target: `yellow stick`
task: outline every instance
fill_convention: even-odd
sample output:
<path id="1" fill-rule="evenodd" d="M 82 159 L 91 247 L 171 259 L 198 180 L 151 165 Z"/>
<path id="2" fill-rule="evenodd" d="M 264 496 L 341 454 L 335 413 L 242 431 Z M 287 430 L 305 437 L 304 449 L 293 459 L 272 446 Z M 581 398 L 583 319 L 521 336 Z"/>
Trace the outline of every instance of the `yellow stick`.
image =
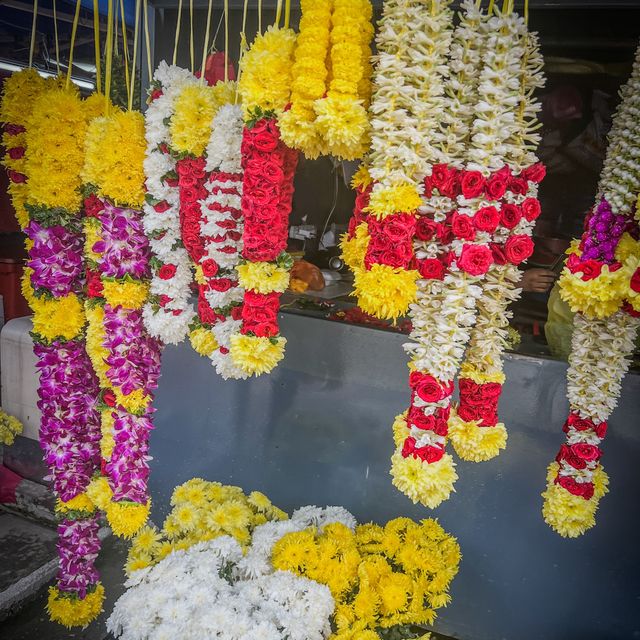
<path id="1" fill-rule="evenodd" d="M 33 67 L 33 60 L 35 45 L 36 28 L 38 5 L 38 0 L 34 0 L 32 23 L 31 36 L 29 52 L 29 68 Z"/>
<path id="2" fill-rule="evenodd" d="M 291 0 L 286 0 L 285 5 L 285 13 L 284 24 L 284 28 L 287 29 L 289 28 L 290 20 L 291 4 Z"/>
<path id="3" fill-rule="evenodd" d="M 189 4 L 190 6 L 190 53 L 191 71 L 193 74 L 195 70 L 194 46 L 193 23 L 193 0 L 190 0 Z"/>
<path id="4" fill-rule="evenodd" d="M 258 33 L 261 34 L 262 32 L 262 0 L 258 0 Z"/>
<path id="5" fill-rule="evenodd" d="M 110 107 L 110 96 L 111 80 L 112 66 L 113 44 L 113 5 L 112 0 L 108 0 L 107 28 L 106 43 L 105 66 L 105 115 L 108 115 Z"/>
<path id="6" fill-rule="evenodd" d="M 281 19 L 282 7 L 282 0 L 278 0 L 277 4 L 275 21 L 274 24 L 277 27 L 279 27 L 280 19 Z"/>
<path id="7" fill-rule="evenodd" d="M 53 0 L 52 5 L 53 14 L 54 32 L 55 45 L 56 61 L 57 74 L 60 75 L 60 66 L 59 62 L 60 58 L 59 53 L 59 43 L 57 23 L 57 17 L 56 0 Z"/>
<path id="8" fill-rule="evenodd" d="M 212 7 L 212 0 L 208 0 L 207 20 L 206 25 L 205 35 L 203 47 L 202 60 L 200 82 L 201 85 L 204 85 L 205 81 L 205 69 L 208 46 L 209 39 L 210 33 L 210 27 Z"/>
<path id="9" fill-rule="evenodd" d="M 120 10 L 122 26 L 123 48 L 123 54 L 125 65 L 125 78 L 127 93 L 127 101 L 129 102 L 130 79 L 129 70 L 128 44 L 127 42 L 126 27 L 124 7 L 124 3 L 123 0 L 120 0 Z"/>
<path id="10" fill-rule="evenodd" d="M 65 86 L 67 90 L 70 87 L 73 64 L 73 59 L 75 40 L 79 18 L 80 8 L 81 4 L 81 0 L 77 0 L 73 24 L 72 26 L 71 43 L 69 57 L 69 62 L 68 66 L 66 82 Z"/>
<path id="11" fill-rule="evenodd" d="M 529 0 L 525 0 L 524 5 L 524 15 L 525 23 L 528 24 L 529 16 Z"/>
<path id="12" fill-rule="evenodd" d="M 128 110 L 131 111 L 133 107 L 133 101 L 135 86 L 136 65 L 139 36 L 139 24 L 140 0 L 136 0 L 135 15 L 134 37 L 133 48 L 132 69 L 130 89 L 128 95 Z"/>
<path id="13" fill-rule="evenodd" d="M 229 9 L 228 0 L 224 0 L 224 10 L 225 32 L 225 46 L 224 53 L 225 57 L 224 62 L 224 79 L 225 83 L 228 82 L 228 61 L 229 39 Z"/>
<path id="14" fill-rule="evenodd" d="M 147 56 L 148 76 L 150 80 L 153 75 L 150 41 L 148 18 L 148 4 L 147 0 L 144 0 L 143 2 L 144 18 L 145 36 L 146 52 Z"/>
<path id="15" fill-rule="evenodd" d="M 179 0 L 177 20 L 173 55 L 172 64 L 176 66 L 178 46 L 180 34 L 182 11 L 183 0 Z"/>
<path id="16" fill-rule="evenodd" d="M 96 67 L 96 92 L 100 94 L 101 88 L 101 63 L 100 40 L 100 30 L 99 25 L 100 21 L 98 0 L 93 0 L 93 14 L 94 36 L 95 65 Z M 57 38 L 56 40 L 56 47 L 57 45 Z"/>

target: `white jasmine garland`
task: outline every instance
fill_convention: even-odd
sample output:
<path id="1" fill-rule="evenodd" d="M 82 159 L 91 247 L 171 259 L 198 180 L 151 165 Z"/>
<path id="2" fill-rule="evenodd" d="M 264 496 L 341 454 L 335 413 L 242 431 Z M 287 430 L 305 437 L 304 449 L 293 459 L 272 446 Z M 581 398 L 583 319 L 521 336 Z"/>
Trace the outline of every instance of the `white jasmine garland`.
<path id="1" fill-rule="evenodd" d="M 188 71 L 162 61 L 154 75 L 154 83 L 163 93 L 151 101 L 145 114 L 145 132 L 147 143 L 146 157 L 144 162 L 147 192 L 152 201 L 160 203 L 167 202 L 168 208 L 164 211 L 157 211 L 149 200 L 143 207 L 143 224 L 150 241 L 151 252 L 155 263 L 150 288 L 151 295 L 160 299 L 165 296 L 170 300 L 164 304 L 154 301 L 146 304 L 143 311 L 145 325 L 150 334 L 166 344 L 177 344 L 186 337 L 194 311 L 190 298 L 190 288 L 193 278 L 190 259 L 182 244 L 179 217 L 179 196 L 178 187 L 171 187 L 161 178 L 175 169 L 175 161 L 169 153 L 161 150 L 160 145 L 170 145 L 170 136 L 168 122 L 173 113 L 175 98 L 186 84 L 193 84 L 198 80 Z M 159 268 L 164 264 L 173 264 L 176 268 L 175 276 L 164 280 L 158 276 Z"/>

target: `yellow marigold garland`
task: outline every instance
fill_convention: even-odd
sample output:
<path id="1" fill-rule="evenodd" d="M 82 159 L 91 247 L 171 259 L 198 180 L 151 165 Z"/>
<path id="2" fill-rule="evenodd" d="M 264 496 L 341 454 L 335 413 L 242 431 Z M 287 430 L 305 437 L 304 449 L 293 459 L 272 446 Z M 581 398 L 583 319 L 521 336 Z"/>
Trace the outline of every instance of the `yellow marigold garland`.
<path id="1" fill-rule="evenodd" d="M 98 194 L 103 197 L 107 196 L 118 206 L 128 206 L 139 209 L 143 206 L 145 196 L 143 163 L 145 154 L 144 118 L 140 112 L 118 110 L 105 117 L 94 118 L 90 123 L 87 131 L 85 151 L 86 155 L 82 177 L 85 184 L 100 185 Z"/>
<path id="2" fill-rule="evenodd" d="M 271 262 L 247 262 L 238 266 L 237 270 L 239 278 L 239 283 L 242 288 L 246 289 L 250 289 L 262 294 L 267 294 L 273 292 L 283 293 L 289 285 L 290 271 Z"/>
<path id="3" fill-rule="evenodd" d="M 47 608 L 51 620 L 69 628 L 77 626 L 85 627 L 101 613 L 103 607 L 104 597 L 104 588 L 102 584 L 98 583 L 93 591 L 87 594 L 84 599 L 73 598 L 65 596 L 64 592 L 59 591 L 56 587 L 50 587 Z"/>
<path id="4" fill-rule="evenodd" d="M 281 336 L 274 338 L 238 334 L 231 336 L 231 343 L 230 352 L 234 362 L 238 366 L 249 375 L 259 375 L 270 371 L 283 359 L 285 346 L 287 341 L 285 337 Z"/>
<path id="5" fill-rule="evenodd" d="M 244 55 L 242 63 L 242 72 L 238 84 L 245 120 L 248 120 L 254 116 L 257 108 L 262 112 L 272 112 L 279 116 L 289 101 L 291 86 L 291 64 L 296 38 L 295 33 L 290 29 L 280 29 L 271 25 L 264 33 L 257 36 L 250 48 Z"/>
<path id="6" fill-rule="evenodd" d="M 279 121 L 282 139 L 289 147 L 299 149 L 309 158 L 315 158 L 325 152 L 325 143 L 320 136 L 316 124 L 315 101 L 321 99 L 325 93 L 327 74 L 326 59 L 328 54 L 333 0 L 301 0 L 302 16 L 300 22 L 295 51 L 295 61 L 292 68 L 291 108 L 282 114 Z"/>
<path id="7" fill-rule="evenodd" d="M 370 0 L 334 0 L 333 6 L 330 55 L 332 75 L 326 97 L 317 100 L 314 106 L 317 116 L 317 128 L 324 138 L 329 152 L 336 157 L 351 160 L 362 157 L 366 149 L 366 140 L 368 127 L 367 106 L 364 101 L 370 91 L 366 87 L 366 78 L 369 70 L 363 63 L 363 55 L 373 36 L 373 28 L 370 22 L 372 15 L 372 6 Z"/>

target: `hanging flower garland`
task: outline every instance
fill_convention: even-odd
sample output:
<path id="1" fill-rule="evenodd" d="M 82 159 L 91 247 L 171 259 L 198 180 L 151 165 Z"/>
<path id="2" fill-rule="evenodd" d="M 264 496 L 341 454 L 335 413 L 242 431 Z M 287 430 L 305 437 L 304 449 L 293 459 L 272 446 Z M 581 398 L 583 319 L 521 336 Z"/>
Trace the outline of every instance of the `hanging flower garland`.
<path id="1" fill-rule="evenodd" d="M 4 80 L 2 100 L 0 104 L 0 122 L 4 123 L 2 131 L 2 143 L 5 149 L 5 154 L 2 160 L 2 165 L 6 168 L 9 181 L 8 192 L 15 210 L 17 221 L 22 229 L 29 224 L 29 214 L 25 207 L 28 190 L 25 173 L 26 127 L 33 107 L 36 100 L 47 88 L 51 84 L 46 81 L 33 69 L 25 69 L 13 74 Z"/>
<path id="2" fill-rule="evenodd" d="M 331 45 L 329 57 L 331 69 L 331 76 L 326 96 L 319 96 L 314 103 L 313 107 L 317 115 L 316 128 L 322 138 L 328 153 L 340 159 L 354 160 L 362 157 L 367 150 L 369 129 L 367 110 L 369 105 L 371 68 L 368 59 L 371 54 L 370 47 L 374 32 L 371 22 L 373 11 L 371 2 L 367 0 L 333 0 L 332 4 L 330 41 Z"/>
<path id="3" fill-rule="evenodd" d="M 415 299 L 419 274 L 416 270 L 412 242 L 415 231 L 417 210 L 421 205 L 422 179 L 428 172 L 430 162 L 437 162 L 434 113 L 442 113 L 444 106 L 444 91 L 441 74 L 451 41 L 451 12 L 446 1 L 433 16 L 425 3 L 393 0 L 385 3 L 376 42 L 378 53 L 378 66 L 374 75 L 371 114 L 371 151 L 366 163 L 370 177 L 374 182 L 367 209 L 369 242 L 364 267 L 354 270 L 354 284 L 359 306 L 368 313 L 381 318 L 396 318 L 406 312 L 410 303 Z"/>
<path id="4" fill-rule="evenodd" d="M 213 120 L 212 132 L 207 149 L 207 162 L 206 169 L 209 175 L 204 187 L 208 194 L 202 205 L 201 233 L 204 240 L 203 253 L 200 264 L 201 276 L 209 305 L 216 310 L 217 316 L 210 333 L 202 335 L 201 352 L 210 358 L 218 373 L 224 378 L 245 378 L 248 374 L 234 364 L 229 354 L 232 336 L 239 335 L 242 322 L 242 303 L 245 291 L 238 285 L 238 269 L 241 254 L 243 225 L 241 205 L 242 187 L 241 149 L 243 125 L 242 110 L 239 105 L 227 104 L 220 108 Z"/>
<path id="5" fill-rule="evenodd" d="M 507 433 L 504 424 L 499 421 L 497 409 L 505 378 L 502 361 L 511 313 L 507 307 L 521 295 L 518 286 L 522 273 L 518 265 L 533 249 L 532 232 L 541 209 L 536 196 L 538 184 L 545 175 L 544 167 L 537 163 L 535 151 L 539 142 L 537 115 L 541 105 L 532 98 L 535 89 L 544 86 L 543 63 L 536 34 L 527 33 L 525 21 L 516 17 L 518 33 L 525 50 L 521 60 L 519 103 L 515 111 L 515 125 L 506 146 L 506 166 L 494 175 L 494 197 L 504 191 L 498 213 L 497 226 L 489 225 L 485 230 L 493 234 L 490 244 L 494 259 L 482 283 L 482 294 L 478 300 L 476 322 L 472 330 L 459 378 L 460 401 L 458 408 L 453 408 L 450 420 L 450 437 L 455 451 L 463 459 L 477 462 L 492 459 L 506 446 Z"/>
<path id="6" fill-rule="evenodd" d="M 100 431 L 97 407 L 98 384 L 85 348 L 83 329 L 86 321 L 82 303 L 84 272 L 82 258 L 83 239 L 80 212 L 80 172 L 83 160 L 83 145 L 87 122 L 95 113 L 95 101 L 81 102 L 75 90 L 53 88 L 39 94 L 26 125 L 24 169 L 27 187 L 25 208 L 31 220 L 26 229 L 29 258 L 23 279 L 23 293 L 34 313 L 33 320 L 34 350 L 40 375 L 38 406 L 42 414 L 40 438 L 54 491 L 57 496 L 59 569 L 56 584 L 49 589 L 48 609 L 51 619 L 67 626 L 85 626 L 98 615 L 102 608 L 104 591 L 94 564 L 100 545 L 95 508 L 86 493 L 93 474 L 100 469 Z"/>
<path id="7" fill-rule="evenodd" d="M 294 54 L 294 63 L 292 67 L 292 78 L 290 108 L 284 112 L 280 118 L 279 123 L 282 139 L 287 146 L 300 150 L 308 158 L 313 159 L 327 152 L 327 143 L 320 135 L 313 104 L 325 95 L 328 72 L 327 65 L 330 37 L 333 0 L 301 0 L 301 16 Z"/>
<path id="8" fill-rule="evenodd" d="M 152 257 L 150 261 L 152 272 L 149 301 L 144 306 L 143 314 L 145 325 L 150 335 L 166 344 L 178 344 L 186 337 L 195 312 L 190 301 L 190 286 L 193 280 L 190 258 L 182 243 L 180 220 L 180 200 L 175 157 L 171 154 L 169 124 L 174 111 L 176 98 L 181 92 L 184 85 L 193 85 L 198 81 L 190 72 L 175 66 L 169 66 L 163 60 L 155 72 L 150 94 L 150 101 L 145 115 L 146 155 L 144 163 L 147 193 L 143 210 L 144 229 L 149 241 Z"/>
<path id="9" fill-rule="evenodd" d="M 595 206 L 585 223 L 585 231 L 579 243 L 574 245 L 560 280 L 561 295 L 575 312 L 571 352 L 567 377 L 570 414 L 563 428 L 566 440 L 548 471 L 542 512 L 545 521 L 563 537 L 577 537 L 595 525 L 595 515 L 600 499 L 608 490 L 608 479 L 600 461 L 602 454 L 601 443 L 607 431 L 607 422 L 616 405 L 640 324 L 640 307 L 638 295 L 640 288 L 640 230 L 638 223 L 638 193 L 640 186 L 638 111 L 640 107 L 640 48 L 636 53 L 632 75 L 622 91 L 622 101 L 615 115 Z"/>
<path id="10" fill-rule="evenodd" d="M 285 146 L 280 137 L 278 120 L 289 100 L 293 51 L 295 44 L 295 34 L 289 29 L 270 27 L 265 33 L 257 36 L 252 46 L 242 59 L 239 86 L 245 122 L 241 149 L 243 174 L 242 197 L 242 215 L 244 220 L 242 264 L 237 268 L 240 286 L 245 290 L 242 312 L 242 326 L 239 334 L 232 335 L 230 353 L 234 364 L 248 375 L 258 375 L 271 371 L 284 356 L 285 338 L 280 336 L 277 317 L 280 297 L 288 285 L 292 259 L 286 252 L 288 233 L 288 218 L 291 208 L 293 192 L 293 179 L 297 162 L 297 153 Z"/>
<path id="11" fill-rule="evenodd" d="M 146 486 L 149 474 L 148 438 L 152 425 L 152 402 L 160 371 L 160 345 L 145 329 L 142 309 L 149 296 L 150 260 L 149 244 L 143 228 L 141 210 L 145 199 L 143 166 L 145 157 L 144 118 L 139 112 L 112 111 L 108 116 L 92 119 L 87 132 L 83 177 L 85 185 L 85 210 L 88 217 L 93 218 L 97 240 L 88 250 L 92 255 L 87 271 L 90 298 L 87 303 L 88 333 L 88 351 L 102 388 L 100 408 L 103 439 L 104 469 L 106 477 L 97 477 L 88 494 L 105 514 L 115 534 L 130 538 L 146 521 L 151 506 Z"/>

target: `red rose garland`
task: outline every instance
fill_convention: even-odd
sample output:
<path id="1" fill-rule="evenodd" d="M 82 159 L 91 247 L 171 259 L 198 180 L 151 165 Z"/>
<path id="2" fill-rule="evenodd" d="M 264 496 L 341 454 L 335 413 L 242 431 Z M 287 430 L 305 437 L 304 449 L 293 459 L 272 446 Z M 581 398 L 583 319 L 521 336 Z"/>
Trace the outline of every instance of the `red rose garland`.
<path id="1" fill-rule="evenodd" d="M 242 256 L 245 261 L 238 269 L 241 286 L 245 289 L 240 335 L 234 335 L 231 340 L 231 355 L 235 365 L 249 375 L 257 375 L 271 371 L 283 357 L 286 339 L 280 335 L 277 317 L 280 297 L 288 285 L 292 259 L 286 252 L 288 233 L 288 218 L 291 208 L 293 192 L 293 179 L 298 158 L 297 152 L 286 147 L 282 141 L 276 120 L 271 118 L 261 118 L 251 126 L 246 126 L 243 133 L 242 150 L 243 181 L 242 212 L 244 219 L 243 246 Z"/>

